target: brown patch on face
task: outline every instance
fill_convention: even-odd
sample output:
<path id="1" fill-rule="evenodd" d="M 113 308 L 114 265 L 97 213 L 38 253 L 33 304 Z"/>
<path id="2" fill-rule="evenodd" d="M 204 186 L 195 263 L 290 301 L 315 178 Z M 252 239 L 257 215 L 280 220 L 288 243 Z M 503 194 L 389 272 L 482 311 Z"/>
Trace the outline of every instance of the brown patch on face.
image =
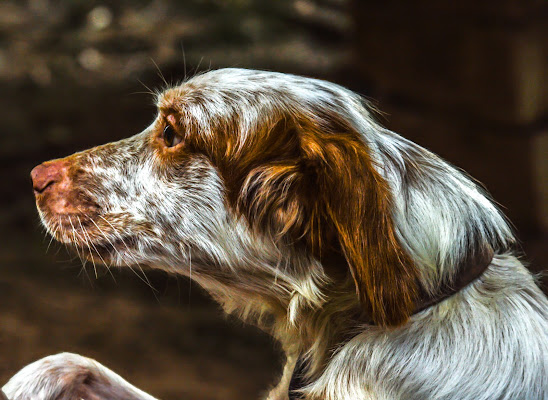
<path id="1" fill-rule="evenodd" d="M 196 135 L 193 135 L 189 125 L 188 125 L 181 120 L 181 114 L 171 106 L 167 108 L 160 108 L 160 117 L 157 121 L 153 129 L 153 133 L 148 137 L 148 144 L 155 150 L 160 162 L 158 163 L 159 167 L 166 170 L 179 164 L 183 161 L 187 159 L 189 154 L 195 151 L 194 144 Z M 169 140 L 169 136 L 165 136 L 170 134 L 173 141 L 170 145 Z"/>

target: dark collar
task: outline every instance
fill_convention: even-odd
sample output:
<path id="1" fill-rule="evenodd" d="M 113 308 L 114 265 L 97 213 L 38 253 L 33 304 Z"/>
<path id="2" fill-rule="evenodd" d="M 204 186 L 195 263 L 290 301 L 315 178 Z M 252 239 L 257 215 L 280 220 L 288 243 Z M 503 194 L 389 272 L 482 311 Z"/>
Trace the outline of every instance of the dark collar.
<path id="1" fill-rule="evenodd" d="M 413 314 L 418 313 L 430 307 L 440 303 L 465 288 L 481 276 L 491 263 L 495 252 L 490 248 L 482 250 L 465 260 L 458 269 L 456 274 L 453 278 L 446 282 L 434 293 L 430 294 L 424 289 L 419 289 L 419 298 L 417 305 Z"/>
<path id="2" fill-rule="evenodd" d="M 415 309 L 414 315 L 426 309 L 442 302 L 463 289 L 479 278 L 485 271 L 491 263 L 494 254 L 493 250 L 489 249 L 480 253 L 470 258 L 467 262 L 463 262 L 456 275 L 450 282 L 446 283 L 434 294 L 430 294 L 422 288 L 419 292 L 419 300 Z M 297 362 L 289 386 L 289 400 L 298 400 L 299 397 L 296 391 L 304 387 L 307 383 L 305 377 L 306 363 L 301 357 Z M 371 321 L 370 325 L 375 325 Z"/>

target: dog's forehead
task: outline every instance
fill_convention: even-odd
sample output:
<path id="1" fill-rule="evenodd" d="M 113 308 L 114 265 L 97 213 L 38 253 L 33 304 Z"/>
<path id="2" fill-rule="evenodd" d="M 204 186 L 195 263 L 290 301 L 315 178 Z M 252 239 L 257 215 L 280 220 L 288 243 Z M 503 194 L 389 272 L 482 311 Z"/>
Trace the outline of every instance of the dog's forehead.
<path id="1" fill-rule="evenodd" d="M 183 97 L 184 97 L 185 91 L 182 87 L 173 87 L 175 88 L 170 88 L 164 91 L 157 96 L 156 103 L 158 109 L 163 110 L 172 110 L 177 108 L 180 104 Z"/>
<path id="2" fill-rule="evenodd" d="M 240 100 L 258 101 L 260 99 L 268 102 L 275 98 L 279 100 L 283 97 L 292 98 L 307 98 L 312 92 L 317 96 L 322 90 L 325 94 L 326 87 L 336 87 L 336 85 L 310 78 L 267 71 L 262 71 L 230 68 L 226 68 L 197 75 L 177 86 L 166 90 L 157 97 L 157 104 L 160 109 L 177 109 L 186 103 L 229 102 Z"/>
<path id="3" fill-rule="evenodd" d="M 179 86 L 167 89 L 158 95 L 157 100 L 157 108 L 167 113 L 180 110 L 182 108 L 186 105 L 195 104 L 199 104 L 203 105 L 209 102 L 219 102 L 219 97 L 222 93 L 222 89 L 220 85 L 215 86 L 213 82 L 197 84 L 189 81 L 184 83 Z"/>

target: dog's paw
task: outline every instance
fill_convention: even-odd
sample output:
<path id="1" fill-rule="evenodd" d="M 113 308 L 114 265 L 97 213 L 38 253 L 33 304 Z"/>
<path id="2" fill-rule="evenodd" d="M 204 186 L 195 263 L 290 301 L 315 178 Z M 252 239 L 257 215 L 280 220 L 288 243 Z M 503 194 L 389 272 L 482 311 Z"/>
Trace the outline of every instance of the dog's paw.
<path id="1" fill-rule="evenodd" d="M 92 400 L 87 396 L 86 387 L 93 381 L 96 370 L 95 362 L 79 355 L 67 353 L 62 353 L 41 359 L 25 367 L 12 377 L 2 389 L 9 400 L 78 400 L 82 398 L 86 400 Z"/>
<path id="2" fill-rule="evenodd" d="M 62 353 L 41 359 L 25 367 L 14 376 L 10 380 L 2 389 L 9 400 L 155 400 L 154 398 L 136 388 L 116 374 L 96 361 L 74 354 Z"/>

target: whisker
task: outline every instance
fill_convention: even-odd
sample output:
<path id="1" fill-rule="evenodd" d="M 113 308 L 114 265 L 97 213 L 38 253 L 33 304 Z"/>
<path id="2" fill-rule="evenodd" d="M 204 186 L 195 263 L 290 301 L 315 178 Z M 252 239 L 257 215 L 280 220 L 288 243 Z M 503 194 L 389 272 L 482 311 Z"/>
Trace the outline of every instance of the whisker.
<path id="1" fill-rule="evenodd" d="M 199 70 L 199 69 L 204 57 L 202 56 L 199 61 L 197 66 L 195 68 L 194 74 L 197 74 Z"/>
<path id="2" fill-rule="evenodd" d="M 187 77 L 187 73 L 186 56 L 184 46 L 182 42 L 181 43 L 181 48 L 183 55 L 183 59 L 184 75 L 184 79 L 186 82 Z"/>
<path id="3" fill-rule="evenodd" d="M 150 59 L 155 66 L 157 70 L 157 74 L 162 80 L 166 87 L 166 90 L 169 86 L 169 85 L 167 81 L 161 71 L 158 65 L 154 60 L 155 59 L 151 58 Z"/>
<path id="4" fill-rule="evenodd" d="M 157 93 L 150 88 L 140 80 L 138 78 L 138 82 L 148 90 L 148 92 L 135 92 L 135 94 L 140 94 L 138 93 L 145 94 L 149 94 L 153 96 L 157 95 Z"/>
<path id="5" fill-rule="evenodd" d="M 76 237 L 76 232 L 70 216 L 69 215 L 68 219 L 72 229 L 71 231 L 72 237 L 71 241 L 74 246 L 76 252 L 81 262 L 83 267 L 85 266 L 85 262 L 82 254 L 82 257 L 78 249 L 79 248 L 78 244 L 78 241 Z"/>
<path id="6" fill-rule="evenodd" d="M 135 257 L 131 254 L 131 250 L 125 241 L 123 237 L 109 221 L 101 215 L 99 217 L 105 221 L 112 229 L 114 234 L 117 236 L 120 241 L 125 247 L 127 251 L 128 256 L 134 261 L 136 266 L 139 268 L 143 275 L 143 276 L 139 275 L 135 270 L 127 261 L 122 258 L 122 262 L 142 281 L 149 287 L 153 290 L 154 296 L 156 296 L 157 289 L 153 287 L 146 274 Z"/>
<path id="7" fill-rule="evenodd" d="M 188 294 L 189 300 L 189 306 L 190 308 L 191 299 L 192 281 L 192 259 L 191 250 L 190 246 L 186 246 L 188 247 L 189 267 L 189 296 Z"/>
<path id="8" fill-rule="evenodd" d="M 56 234 L 57 234 L 58 228 L 57 226 L 52 226 L 52 234 L 50 235 L 50 239 L 48 245 L 46 249 L 46 254 L 47 254 L 54 239 Z M 47 235 L 47 230 L 46 233 L 45 231 L 46 235 Z"/>
<path id="9" fill-rule="evenodd" d="M 184 255 L 187 255 L 189 259 L 189 289 L 188 300 L 188 304 L 190 307 L 191 300 L 192 280 L 192 258 L 190 245 L 186 245 L 182 242 L 179 246 L 180 250 L 186 254 Z M 177 280 L 178 287 L 179 289 L 179 284 Z"/>
<path id="10" fill-rule="evenodd" d="M 93 219 L 90 219 L 91 221 L 95 226 L 103 239 L 107 240 L 120 259 L 122 258 L 120 254 L 110 239 L 107 235 L 97 224 Z M 111 276 L 115 283 L 117 283 L 115 278 L 111 270 L 111 266 L 109 266 L 99 254 L 98 254 L 101 258 Z"/>
<path id="11" fill-rule="evenodd" d="M 91 247 L 92 246 L 93 246 L 98 256 L 102 259 L 97 250 L 91 241 L 91 239 L 82 225 L 79 216 L 77 216 L 77 219 L 80 226 L 81 231 L 84 236 L 84 241 L 89 250 L 91 257 L 91 261 L 93 265 L 95 274 L 95 278 L 98 279 L 98 275 L 96 266 L 95 262 L 93 258 L 93 253 Z"/>
<path id="12" fill-rule="evenodd" d="M 78 252 L 79 244 L 79 243 L 76 237 L 76 231 L 72 222 L 72 220 L 70 216 L 68 217 L 72 230 L 72 238 L 73 236 L 72 242 L 76 251 L 77 254 L 82 264 L 82 266 L 78 275 L 80 277 L 81 273 L 85 273 L 86 276 L 91 286 L 92 285 L 93 287 L 93 282 L 89 276 L 89 275 L 86 268 L 87 261 L 83 255 L 83 252 L 81 256 L 79 250 Z"/>

